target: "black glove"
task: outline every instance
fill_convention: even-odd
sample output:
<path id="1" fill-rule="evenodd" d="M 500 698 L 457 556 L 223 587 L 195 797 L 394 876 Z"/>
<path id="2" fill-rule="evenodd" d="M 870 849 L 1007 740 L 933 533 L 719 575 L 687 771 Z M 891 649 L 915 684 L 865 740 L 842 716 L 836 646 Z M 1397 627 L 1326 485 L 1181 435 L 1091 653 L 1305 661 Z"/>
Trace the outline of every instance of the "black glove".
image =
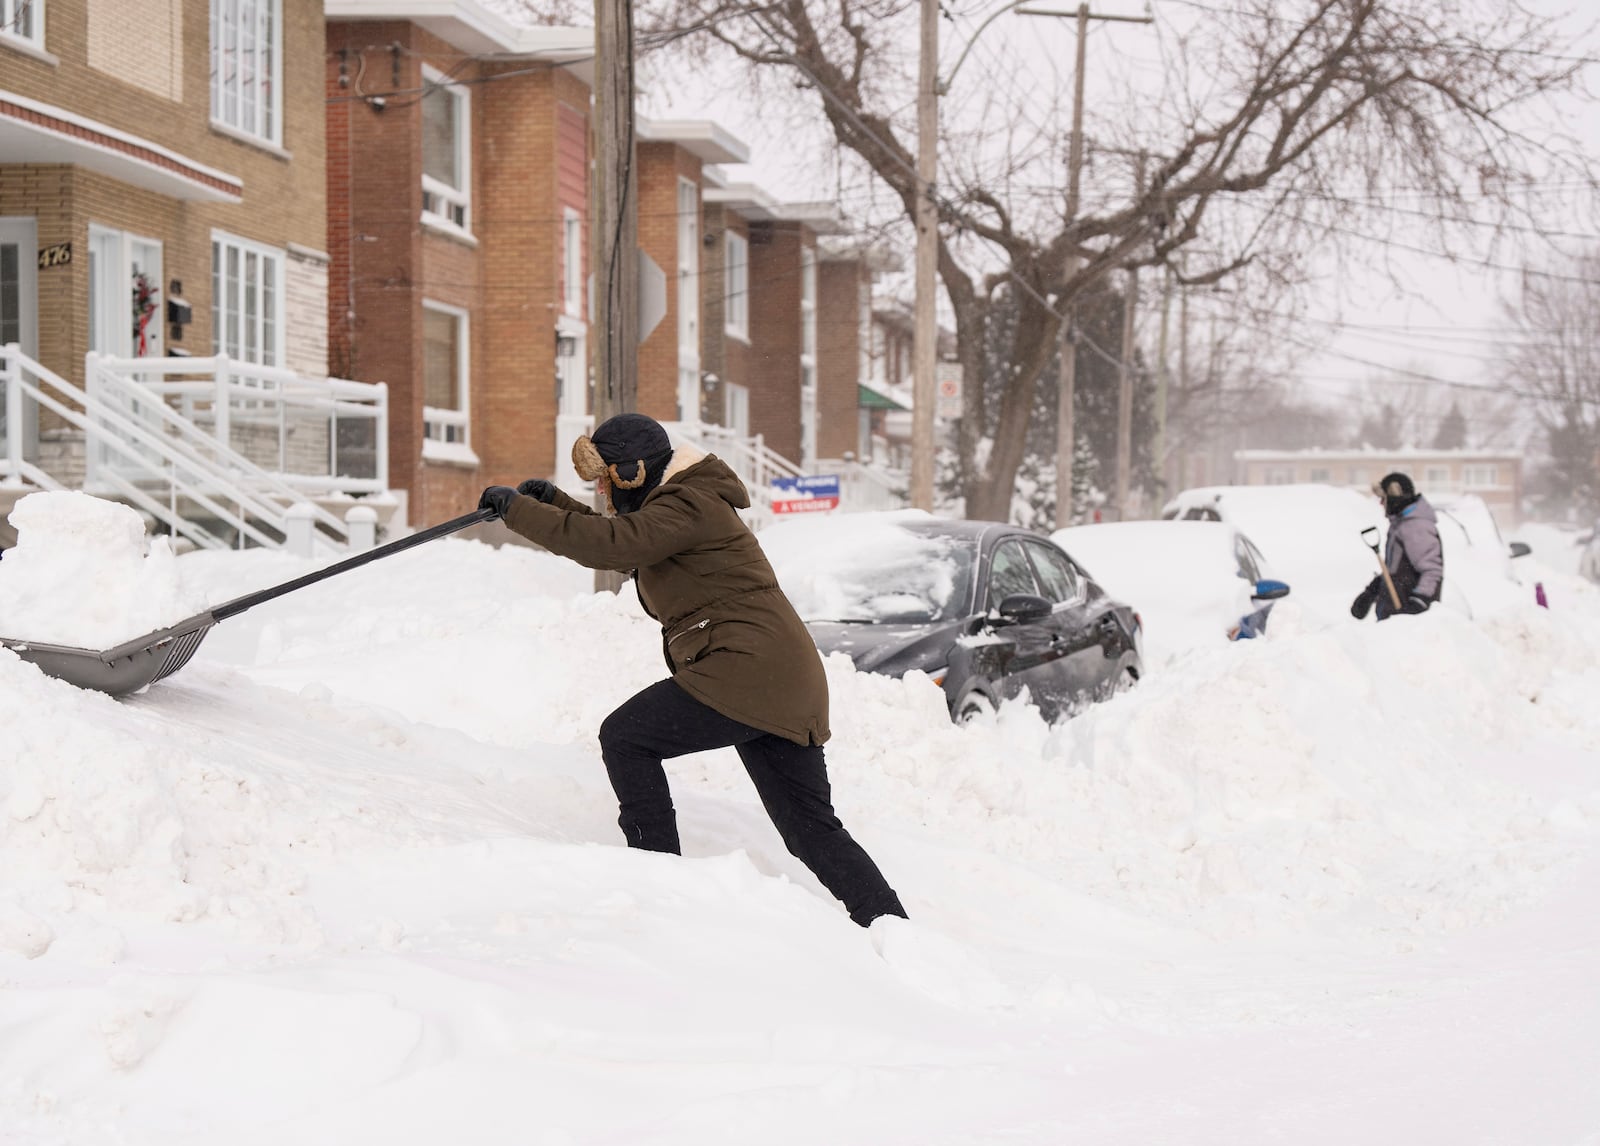
<path id="1" fill-rule="evenodd" d="M 1352 616 L 1358 620 L 1365 619 L 1377 599 L 1378 583 L 1374 579 L 1353 601 L 1350 610 Z"/>
<path id="2" fill-rule="evenodd" d="M 479 509 L 492 509 L 497 515 L 503 519 L 517 491 L 509 486 L 488 486 L 483 492 L 480 498 Z"/>
<path id="3" fill-rule="evenodd" d="M 526 496 L 534 498 L 543 503 L 549 504 L 553 502 L 556 491 L 554 484 L 543 479 L 532 478 L 525 480 L 517 486 L 516 492 Z"/>
<path id="4" fill-rule="evenodd" d="M 1410 595 L 1405 603 L 1403 611 L 1408 614 L 1419 614 L 1427 611 L 1430 606 L 1429 601 L 1414 595 Z"/>

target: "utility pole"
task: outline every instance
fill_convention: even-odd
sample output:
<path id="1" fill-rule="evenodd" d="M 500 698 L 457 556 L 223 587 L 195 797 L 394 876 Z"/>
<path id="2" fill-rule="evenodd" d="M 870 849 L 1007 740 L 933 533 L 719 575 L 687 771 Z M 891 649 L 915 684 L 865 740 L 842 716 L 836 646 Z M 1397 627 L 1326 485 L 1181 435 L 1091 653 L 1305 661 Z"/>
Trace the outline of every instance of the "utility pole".
<path id="1" fill-rule="evenodd" d="M 1076 304 L 1063 302 L 1060 320 L 1058 358 L 1058 408 L 1056 454 L 1056 529 L 1072 525 L 1072 496 L 1075 444 Z M 1127 23 L 1153 23 L 1152 17 L 1134 17 L 1091 13 L 1087 3 L 1080 3 L 1074 13 L 1018 8 L 1019 14 L 1057 17 L 1074 16 L 1076 24 L 1076 45 L 1073 110 L 1068 165 L 1068 190 L 1064 218 L 1069 228 L 1075 222 L 1080 206 L 1083 137 L 1082 124 L 1086 62 L 1086 43 L 1088 23 L 1091 19 Z M 1075 250 L 1067 256 L 1062 278 L 1064 288 L 1069 287 L 1078 270 L 1078 256 Z"/>
<path id="2" fill-rule="evenodd" d="M 596 426 L 614 414 L 636 411 L 638 331 L 637 187 L 635 162 L 633 36 L 631 0 L 595 0 L 596 58 L 594 89 L 596 150 L 592 195 L 590 252 L 594 284 L 595 378 L 592 413 Z M 597 569 L 594 578 L 595 591 L 619 592 L 624 578 L 618 572 Z"/>
<path id="3" fill-rule="evenodd" d="M 1127 269 L 1127 282 L 1123 310 L 1122 342 L 1119 369 L 1119 391 L 1117 437 L 1117 463 L 1115 497 L 1119 520 L 1127 520 L 1128 499 L 1131 476 L 1131 455 L 1134 337 L 1134 322 L 1138 299 L 1138 267 L 1136 263 Z M 1146 154 L 1142 149 L 1138 155 L 1136 177 L 1136 201 L 1144 195 Z"/>
<path id="4" fill-rule="evenodd" d="M 937 268 L 938 221 L 934 198 L 937 169 L 937 101 L 938 11 L 937 0 L 921 0 L 918 93 L 918 145 L 916 169 L 915 223 L 916 227 L 913 363 L 912 460 L 909 491 L 911 507 L 931 511 L 933 506 L 935 370 L 937 354 L 936 272 Z"/>
<path id="5" fill-rule="evenodd" d="M 595 0 L 596 72 L 594 87 L 596 156 L 594 168 L 591 243 L 596 338 L 593 413 L 596 425 L 614 414 L 636 410 L 638 329 L 637 178 L 635 165 L 633 32 L 630 0 Z"/>

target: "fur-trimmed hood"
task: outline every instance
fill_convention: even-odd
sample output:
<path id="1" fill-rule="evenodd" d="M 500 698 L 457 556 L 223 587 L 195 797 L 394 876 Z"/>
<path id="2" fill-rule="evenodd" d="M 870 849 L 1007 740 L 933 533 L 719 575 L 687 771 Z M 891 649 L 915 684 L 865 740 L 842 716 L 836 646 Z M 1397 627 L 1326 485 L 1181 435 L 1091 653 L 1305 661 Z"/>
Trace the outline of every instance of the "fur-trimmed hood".
<path id="1" fill-rule="evenodd" d="M 749 508 L 751 501 L 748 490 L 727 464 L 713 454 L 707 454 L 690 444 L 680 444 L 675 449 L 665 468 L 661 482 L 651 494 L 651 498 L 659 496 L 670 484 L 691 482 L 697 487 L 706 488 L 736 509 Z"/>

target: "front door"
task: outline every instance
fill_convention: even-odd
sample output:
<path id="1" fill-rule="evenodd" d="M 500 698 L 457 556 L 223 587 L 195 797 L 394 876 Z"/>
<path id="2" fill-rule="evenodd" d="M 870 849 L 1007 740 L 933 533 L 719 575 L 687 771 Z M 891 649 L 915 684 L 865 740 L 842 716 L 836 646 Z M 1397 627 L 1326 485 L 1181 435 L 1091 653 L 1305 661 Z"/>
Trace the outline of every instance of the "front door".
<path id="1" fill-rule="evenodd" d="M 37 254 L 36 221 L 31 217 L 0 217 L 0 345 L 16 344 L 24 355 L 37 359 Z M 22 456 L 30 460 L 36 456 L 37 428 L 37 405 L 29 401 L 24 406 L 24 425 L 20 427 Z M 4 395 L 0 392 L 0 455 L 8 441 Z"/>
<path id="2" fill-rule="evenodd" d="M 163 353 L 163 321 L 162 244 L 158 241 L 91 224 L 89 238 L 90 318 L 89 338 L 91 351 L 114 357 L 160 357 Z"/>

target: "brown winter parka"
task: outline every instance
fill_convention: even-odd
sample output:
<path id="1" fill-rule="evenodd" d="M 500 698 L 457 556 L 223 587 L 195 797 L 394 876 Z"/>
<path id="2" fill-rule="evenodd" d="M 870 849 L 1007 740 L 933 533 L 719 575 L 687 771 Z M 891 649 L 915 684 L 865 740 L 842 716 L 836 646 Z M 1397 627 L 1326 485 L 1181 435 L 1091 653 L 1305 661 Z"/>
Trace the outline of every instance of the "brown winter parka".
<path id="1" fill-rule="evenodd" d="M 591 568 L 635 572 L 638 595 L 646 611 L 661 623 L 664 656 L 674 679 L 687 693 L 728 717 L 802 745 L 823 743 L 829 737 L 827 684 L 820 656 L 804 625 L 779 586 L 773 570 L 752 533 L 735 511 L 751 504 L 740 478 L 720 459 L 681 445 L 675 450 L 662 479 L 635 513 L 607 517 L 558 490 L 550 505 L 520 494 L 508 506 L 503 522 L 516 533 L 553 552 Z"/>

